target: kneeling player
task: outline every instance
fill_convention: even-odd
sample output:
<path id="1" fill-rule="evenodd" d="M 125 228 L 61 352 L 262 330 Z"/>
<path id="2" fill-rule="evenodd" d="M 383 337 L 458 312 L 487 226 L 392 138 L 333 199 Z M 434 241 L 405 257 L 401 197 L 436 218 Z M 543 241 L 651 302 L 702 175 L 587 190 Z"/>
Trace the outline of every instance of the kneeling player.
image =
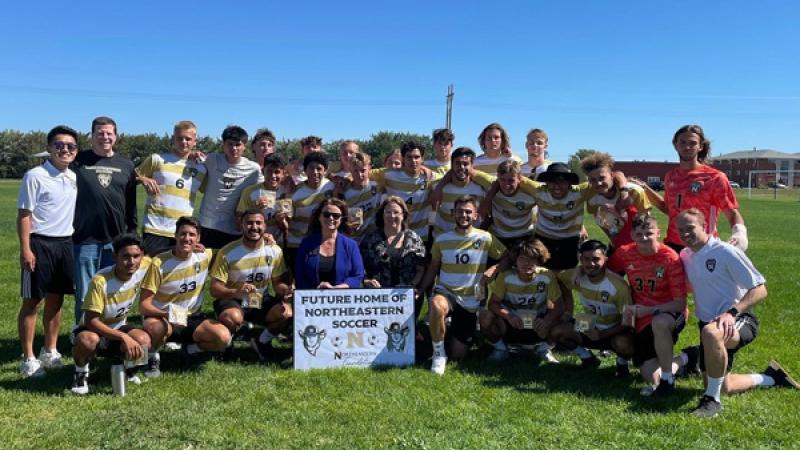
<path id="1" fill-rule="evenodd" d="M 758 332 L 759 323 L 753 312 L 753 307 L 767 297 L 766 280 L 757 270 L 743 251 L 708 234 L 704 214 L 699 209 L 692 208 L 680 213 L 675 220 L 681 238 L 687 247 L 682 250 L 680 256 L 693 289 L 701 341 L 700 348 L 700 366 L 705 374 L 706 390 L 697 408 L 692 411 L 693 415 L 701 417 L 713 417 L 723 409 L 720 400 L 721 392 L 730 393 L 742 392 L 760 386 L 800 387 L 776 361 L 771 361 L 763 374 L 735 374 L 730 372 L 737 351 L 754 340 Z"/>
<path id="2" fill-rule="evenodd" d="M 673 361 L 673 347 L 685 325 L 687 313 L 685 274 L 677 253 L 659 241 L 660 232 L 656 219 L 647 211 L 636 215 L 632 224 L 632 238 L 634 242 L 621 246 L 609 259 L 609 269 L 615 272 L 624 271 L 631 287 L 635 313 L 634 362 L 645 381 L 653 383 L 642 391 L 643 395 L 666 396 L 674 392 L 674 374 L 678 369 L 681 362 Z"/>
<path id="3" fill-rule="evenodd" d="M 558 336 L 557 343 L 568 349 L 575 349 L 584 367 L 599 366 L 599 359 L 586 348 L 614 351 L 617 355 L 617 363 L 616 368 L 618 377 L 625 377 L 629 375 L 628 360 L 634 354 L 633 335 L 630 329 L 622 325 L 622 313 L 625 306 L 631 304 L 631 296 L 629 286 L 622 277 L 606 269 L 607 255 L 607 245 L 596 240 L 587 240 L 579 248 L 579 267 L 559 273 L 559 278 L 568 289 L 577 291 L 579 299 L 584 311 L 583 316 L 579 316 L 575 327 L 570 325 L 560 326 L 555 332 Z"/>
<path id="4" fill-rule="evenodd" d="M 251 341 L 261 359 L 265 357 L 272 339 L 278 334 L 288 329 L 292 318 L 291 295 L 291 276 L 285 266 L 282 250 L 277 245 L 265 243 L 264 236 L 266 229 L 265 217 L 262 209 L 249 209 L 242 214 L 241 219 L 242 238 L 223 247 L 216 256 L 211 271 L 211 294 L 215 297 L 214 308 L 218 320 L 234 335 L 246 321 L 265 326 L 264 330 L 259 337 Z"/>
<path id="5" fill-rule="evenodd" d="M 205 314 L 201 311 L 203 300 L 203 288 L 207 275 L 212 253 L 210 249 L 199 252 L 193 252 L 200 239 L 200 226 L 198 221 L 191 217 L 182 217 L 177 220 L 175 236 L 176 243 L 173 249 L 155 257 L 142 283 L 141 290 L 140 311 L 144 317 L 144 328 L 150 336 L 154 351 L 149 354 L 148 366 L 145 376 L 156 377 L 160 375 L 160 357 L 157 350 L 162 346 L 165 340 L 182 344 L 185 353 L 190 355 L 204 351 L 224 351 L 230 342 L 231 335 L 227 328 L 215 320 L 206 319 Z"/>
<path id="6" fill-rule="evenodd" d="M 132 361 L 142 358 L 144 353 L 150 346 L 150 339 L 146 331 L 129 326 L 126 322 L 128 314 L 134 305 L 136 293 L 150 264 L 150 259 L 145 256 L 141 241 L 135 235 L 122 235 L 113 242 L 114 265 L 99 271 L 92 279 L 82 306 L 83 316 L 79 326 L 73 330 L 75 371 L 72 392 L 81 395 L 89 393 L 88 381 L 89 363 L 96 355 Z M 138 382 L 138 378 L 133 377 L 129 372 L 129 381 Z"/>
<path id="7" fill-rule="evenodd" d="M 562 315 L 561 308 L 555 308 L 562 296 L 555 274 L 542 266 L 551 257 L 546 247 L 537 238 L 518 243 L 511 253 L 511 260 L 515 263 L 514 270 L 501 273 L 494 282 L 488 309 L 481 312 L 479 316 L 481 332 L 495 348 L 489 356 L 490 361 L 500 361 L 508 358 L 509 354 L 506 343 L 531 344 L 540 344 L 539 356 L 545 358 L 551 351 L 553 339 L 552 334 Z"/>

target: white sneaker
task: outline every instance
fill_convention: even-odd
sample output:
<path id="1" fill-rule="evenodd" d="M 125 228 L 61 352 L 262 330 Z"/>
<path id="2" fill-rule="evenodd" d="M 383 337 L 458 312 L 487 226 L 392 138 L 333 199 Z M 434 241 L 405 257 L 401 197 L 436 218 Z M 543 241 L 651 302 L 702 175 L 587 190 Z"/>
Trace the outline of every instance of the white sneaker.
<path id="1" fill-rule="evenodd" d="M 647 385 L 640 390 L 640 395 L 643 396 L 648 397 L 652 396 L 658 386 L 648 385 Z"/>
<path id="2" fill-rule="evenodd" d="M 25 377 L 40 377 L 45 375 L 45 371 L 41 363 L 42 362 L 35 358 L 28 359 L 24 359 L 20 366 L 20 370 L 21 374 Z"/>
<path id="3" fill-rule="evenodd" d="M 89 393 L 88 378 L 88 372 L 79 372 L 75 371 L 74 376 L 73 384 L 71 388 L 71 392 L 78 395 L 85 395 Z"/>
<path id="4" fill-rule="evenodd" d="M 50 352 L 47 351 L 42 347 L 40 351 L 38 359 L 40 360 L 42 366 L 46 369 L 56 369 L 62 367 L 62 355 L 55 349 Z"/>
<path id="5" fill-rule="evenodd" d="M 181 350 L 182 346 L 180 343 L 174 342 L 168 342 L 164 344 L 164 348 L 174 351 Z"/>
<path id="6" fill-rule="evenodd" d="M 447 360 L 447 356 L 435 356 L 432 358 L 431 371 L 436 374 L 441 375 L 445 374 Z"/>
<path id="7" fill-rule="evenodd" d="M 546 346 L 541 345 L 536 348 L 535 352 L 537 356 L 542 360 L 548 363 L 557 364 L 560 362 L 553 354 L 551 349 Z"/>
<path id="8" fill-rule="evenodd" d="M 132 375 L 127 378 L 127 382 L 130 384 L 136 385 L 140 385 L 143 383 L 142 379 L 137 376 L 139 375 Z"/>

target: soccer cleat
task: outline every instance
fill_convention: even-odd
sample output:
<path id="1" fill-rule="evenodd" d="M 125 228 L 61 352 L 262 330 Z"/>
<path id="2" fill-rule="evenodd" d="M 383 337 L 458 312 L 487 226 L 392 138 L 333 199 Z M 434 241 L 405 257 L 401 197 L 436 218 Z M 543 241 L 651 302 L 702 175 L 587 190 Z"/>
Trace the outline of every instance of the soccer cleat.
<path id="1" fill-rule="evenodd" d="M 628 364 L 621 364 L 617 363 L 615 366 L 615 376 L 620 379 L 626 379 L 631 377 L 630 369 Z"/>
<path id="2" fill-rule="evenodd" d="M 144 372 L 144 376 L 148 378 L 156 378 L 160 377 L 161 373 L 160 368 L 160 355 L 157 353 L 153 353 L 149 355 L 146 369 Z"/>
<path id="3" fill-rule="evenodd" d="M 270 351 L 272 347 L 270 342 L 264 343 L 260 342 L 258 338 L 255 337 L 250 339 L 250 344 L 251 348 L 255 351 L 260 361 L 263 362 L 268 358 Z"/>
<path id="4" fill-rule="evenodd" d="M 56 350 L 49 352 L 42 348 L 40 349 L 39 359 L 42 367 L 46 369 L 54 369 L 62 367 L 62 355 Z"/>
<path id="5" fill-rule="evenodd" d="M 601 362 L 599 358 L 595 355 L 593 353 L 590 357 L 584 358 L 581 359 L 581 368 L 587 369 L 588 368 L 596 368 L 600 366 Z"/>
<path id="6" fill-rule="evenodd" d="M 800 386 L 777 361 L 771 360 L 768 366 L 763 373 L 763 375 L 772 377 L 775 381 L 775 385 L 781 387 L 786 387 L 800 389 Z"/>
<path id="7" fill-rule="evenodd" d="M 136 368 L 131 368 L 125 370 L 127 378 L 127 382 L 130 384 L 136 385 L 140 385 L 144 382 L 138 376 L 135 372 Z"/>
<path id="8" fill-rule="evenodd" d="M 669 383 L 668 381 L 661 379 L 658 385 L 652 393 L 652 397 L 657 398 L 664 398 L 669 396 L 673 394 L 675 390 L 674 383 Z"/>
<path id="9" fill-rule="evenodd" d="M 687 363 L 679 368 L 678 372 L 676 376 L 684 377 L 702 374 L 699 365 L 699 346 L 691 346 L 682 349 L 681 351 L 687 355 Z"/>
<path id="10" fill-rule="evenodd" d="M 716 401 L 712 396 L 704 395 L 701 399 L 698 406 L 691 412 L 692 415 L 698 417 L 709 418 L 714 417 L 720 413 L 723 408 L 720 402 Z"/>
<path id="11" fill-rule="evenodd" d="M 443 375 L 446 369 L 447 357 L 445 356 L 432 356 L 431 372 L 432 372 L 438 375 Z"/>
<path id="12" fill-rule="evenodd" d="M 78 395 L 85 395 L 89 393 L 88 378 L 89 375 L 88 372 L 81 372 L 75 371 L 74 374 L 73 383 L 71 388 L 71 392 Z"/>
<path id="13" fill-rule="evenodd" d="M 233 340 L 243 341 L 247 341 L 250 339 L 251 333 L 254 329 L 254 325 L 250 322 L 244 321 L 234 334 Z"/>
<path id="14" fill-rule="evenodd" d="M 548 346 L 544 345 L 537 345 L 535 352 L 536 356 L 540 359 L 546 362 L 554 364 L 558 364 L 560 362 L 556 359 L 551 350 Z"/>
<path id="15" fill-rule="evenodd" d="M 25 377 L 40 377 L 45 375 L 45 371 L 42 366 L 41 361 L 33 357 L 28 359 L 24 359 L 20 366 L 20 370 L 21 374 Z"/>
<path id="16" fill-rule="evenodd" d="M 491 363 L 499 363 L 506 360 L 510 359 L 510 354 L 509 350 L 505 349 L 500 349 L 494 348 L 487 358 L 487 361 Z"/>

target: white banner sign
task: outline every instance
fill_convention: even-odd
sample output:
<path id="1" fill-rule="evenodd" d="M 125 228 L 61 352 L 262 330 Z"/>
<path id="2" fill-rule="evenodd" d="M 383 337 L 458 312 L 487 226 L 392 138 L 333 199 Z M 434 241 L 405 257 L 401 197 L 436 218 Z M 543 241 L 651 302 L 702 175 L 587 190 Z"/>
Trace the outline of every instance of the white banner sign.
<path id="1" fill-rule="evenodd" d="M 415 334 L 413 288 L 397 288 L 393 289 L 354 289 L 298 290 L 294 294 L 294 369 L 342 367 L 366 367 L 378 365 L 404 366 L 413 364 L 415 353 Z"/>

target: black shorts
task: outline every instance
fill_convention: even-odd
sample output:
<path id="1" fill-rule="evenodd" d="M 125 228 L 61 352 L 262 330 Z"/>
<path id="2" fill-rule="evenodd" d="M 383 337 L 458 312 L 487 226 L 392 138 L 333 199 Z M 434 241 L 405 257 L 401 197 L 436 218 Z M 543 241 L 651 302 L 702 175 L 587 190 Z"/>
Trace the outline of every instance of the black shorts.
<path id="1" fill-rule="evenodd" d="M 187 326 L 172 325 L 172 334 L 168 337 L 167 342 L 174 342 L 186 345 L 194 343 L 193 334 L 203 321 L 207 319 L 205 313 L 201 312 L 197 312 L 187 317 Z"/>
<path id="2" fill-rule="evenodd" d="M 263 303 L 261 308 L 243 308 L 240 301 L 235 299 L 217 299 L 213 301 L 213 306 L 216 317 L 219 319 L 220 314 L 224 311 L 231 308 L 237 308 L 243 312 L 244 320 L 253 324 L 264 326 L 266 326 L 266 315 L 270 308 L 275 305 L 274 299 L 270 297 Z"/>
<path id="3" fill-rule="evenodd" d="M 578 262 L 578 250 L 580 239 L 578 236 L 560 239 L 552 239 L 536 234 L 533 236 L 540 240 L 550 252 L 551 257 L 544 265 L 547 269 L 559 271 L 571 269 L 577 266 Z"/>
<path id="4" fill-rule="evenodd" d="M 736 316 L 735 323 L 735 327 L 739 332 L 740 340 L 736 348 L 732 349 L 727 349 L 728 358 L 727 362 L 726 373 L 730 372 L 734 363 L 735 355 L 738 350 L 752 342 L 757 337 L 759 330 L 759 322 L 756 316 L 749 313 L 741 313 Z M 699 363 L 701 371 L 705 372 L 704 351 L 703 345 L 701 340 L 699 355 Z M 698 322 L 698 327 L 701 332 L 703 327 L 709 323 L 705 322 Z"/>
<path id="5" fill-rule="evenodd" d="M 645 362 L 656 357 L 656 352 L 654 346 L 654 337 L 651 325 L 649 325 L 640 332 L 634 334 L 634 352 L 633 362 L 634 366 L 639 367 Z M 673 346 L 677 341 L 680 333 L 684 328 L 686 324 L 686 319 L 683 313 L 673 313 L 665 312 L 661 314 L 667 314 L 673 317 L 676 321 L 676 326 L 672 333 Z"/>
<path id="6" fill-rule="evenodd" d="M 519 329 L 515 328 L 503 317 L 503 322 L 505 323 L 506 331 L 502 339 L 506 343 L 512 344 L 531 345 L 544 341 L 533 329 Z"/>
<path id="7" fill-rule="evenodd" d="M 472 343 L 476 329 L 477 321 L 477 313 L 468 311 L 458 304 L 453 296 L 445 290 L 441 289 L 434 289 L 434 295 L 439 294 L 443 296 L 448 300 L 449 306 L 448 316 L 450 319 L 450 324 L 446 331 L 446 337 L 453 337 L 465 345 L 469 345 Z"/>
<path id="8" fill-rule="evenodd" d="M 601 350 L 613 350 L 611 343 L 614 336 L 610 336 L 599 340 L 591 340 L 589 337 L 582 333 L 579 333 L 581 340 L 581 346 L 592 349 Z"/>
<path id="9" fill-rule="evenodd" d="M 207 248 L 215 249 L 217 250 L 223 247 L 229 243 L 241 238 L 241 234 L 230 234 L 217 230 L 209 228 L 201 227 L 201 237 L 200 242 Z"/>
<path id="10" fill-rule="evenodd" d="M 142 240 L 144 250 L 147 256 L 153 257 L 170 250 L 175 247 L 176 240 L 173 238 L 161 236 L 149 233 L 144 233 Z"/>
<path id="11" fill-rule="evenodd" d="M 98 334 L 100 337 L 100 341 L 96 349 L 96 356 L 109 358 L 124 359 L 124 355 L 121 349 L 121 341 L 119 340 L 108 339 Z M 79 333 L 86 331 L 95 332 L 82 325 L 80 325 L 72 330 L 73 337 L 77 337 Z M 115 329 L 118 331 L 129 334 L 131 330 L 136 329 L 136 327 L 126 324 Z"/>
<path id="12" fill-rule="evenodd" d="M 31 250 L 36 258 L 35 270 L 33 272 L 21 271 L 21 298 L 26 299 L 43 299 L 48 293 L 59 294 L 74 294 L 74 256 L 72 237 L 50 237 L 31 234 L 30 239 Z"/>

